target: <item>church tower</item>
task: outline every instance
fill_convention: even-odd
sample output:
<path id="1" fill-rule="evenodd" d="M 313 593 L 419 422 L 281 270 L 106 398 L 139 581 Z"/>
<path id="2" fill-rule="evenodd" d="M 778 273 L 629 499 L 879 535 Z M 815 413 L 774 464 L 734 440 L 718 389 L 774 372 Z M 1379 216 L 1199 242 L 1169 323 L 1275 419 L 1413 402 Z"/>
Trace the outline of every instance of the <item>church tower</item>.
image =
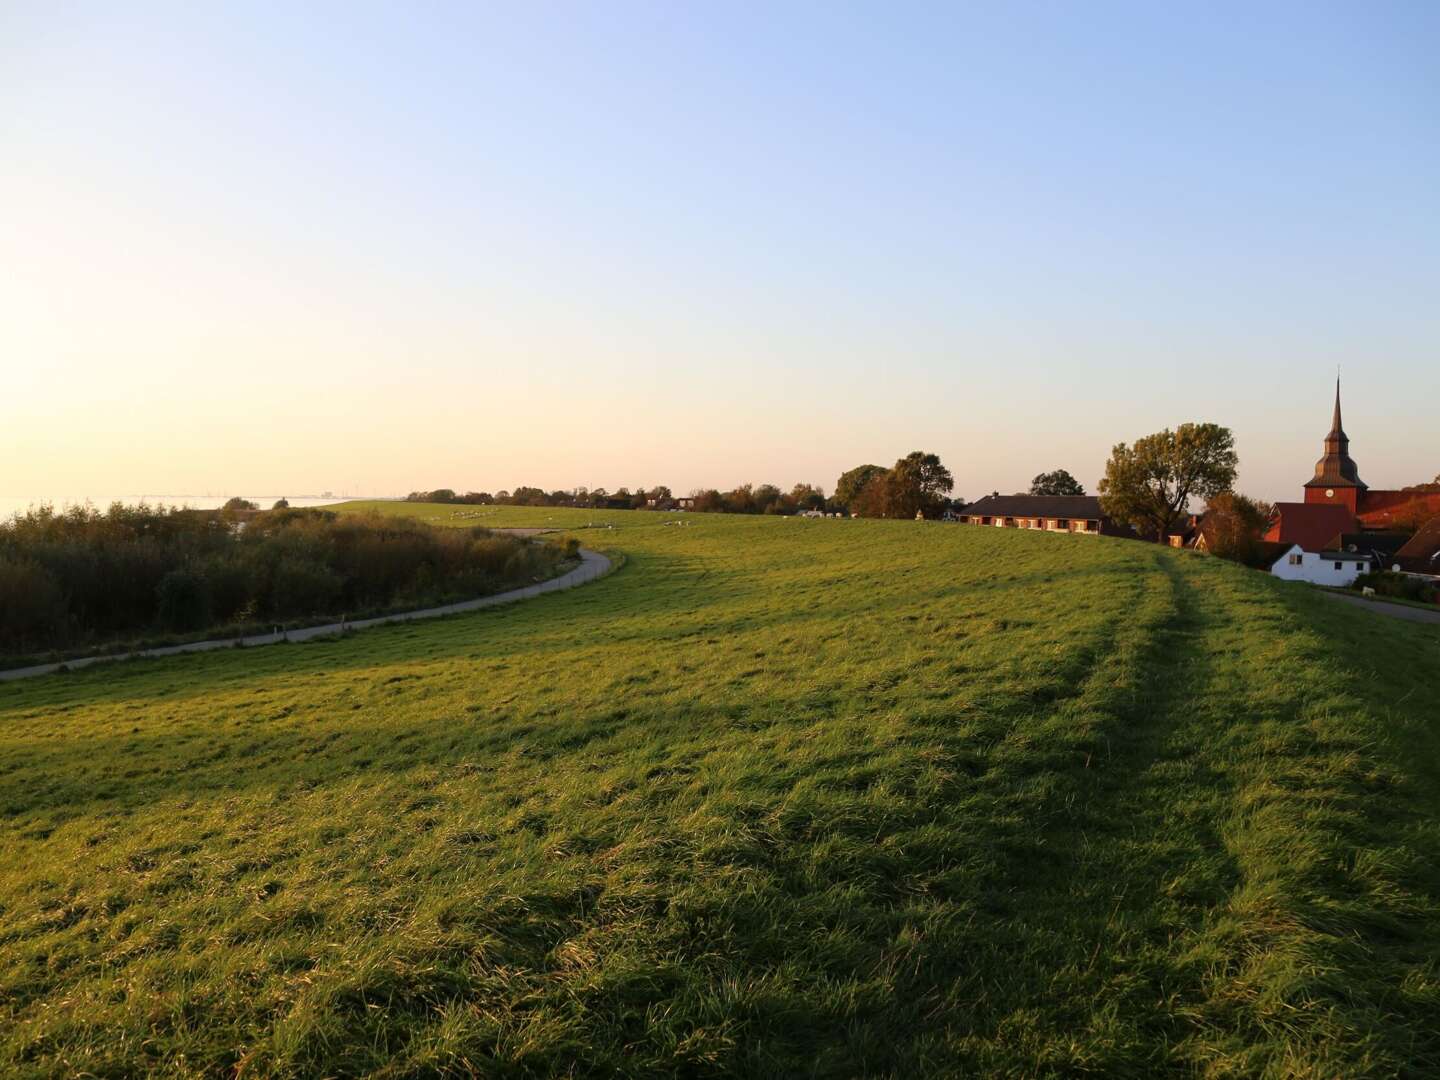
<path id="1" fill-rule="evenodd" d="M 1367 487 L 1358 475 L 1358 468 L 1348 452 L 1349 441 L 1342 427 L 1339 378 L 1337 377 L 1335 404 L 1331 429 L 1324 442 L 1324 455 L 1316 464 L 1314 478 L 1305 484 L 1305 502 L 1347 506 L 1352 513 L 1358 513 L 1359 502 Z"/>

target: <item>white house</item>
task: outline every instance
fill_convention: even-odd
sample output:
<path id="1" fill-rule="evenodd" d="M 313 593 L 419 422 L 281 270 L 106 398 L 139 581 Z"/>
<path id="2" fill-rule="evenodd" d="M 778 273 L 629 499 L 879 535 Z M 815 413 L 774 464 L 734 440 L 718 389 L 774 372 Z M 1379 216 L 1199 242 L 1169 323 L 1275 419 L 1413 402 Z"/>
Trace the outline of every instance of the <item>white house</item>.
<path id="1" fill-rule="evenodd" d="M 1284 580 L 1303 581 L 1323 586 L 1348 587 L 1360 575 L 1371 569 L 1371 555 L 1340 551 L 1306 552 L 1297 544 L 1293 544 L 1279 554 L 1269 568 L 1271 574 Z"/>

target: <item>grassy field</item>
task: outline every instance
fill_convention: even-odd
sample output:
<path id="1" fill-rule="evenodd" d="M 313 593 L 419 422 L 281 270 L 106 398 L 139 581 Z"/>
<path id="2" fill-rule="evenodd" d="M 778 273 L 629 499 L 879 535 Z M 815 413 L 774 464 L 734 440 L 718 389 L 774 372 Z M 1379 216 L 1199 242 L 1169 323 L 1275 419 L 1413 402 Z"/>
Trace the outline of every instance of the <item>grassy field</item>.
<path id="1" fill-rule="evenodd" d="M 344 640 L 145 661 L 0 686 L 0 1075 L 633 1076 L 1428 1076 L 1440 1068 L 1440 630 L 1365 613 L 1216 560 L 1131 542 L 927 524 L 645 514 L 387 505 L 445 523 L 579 527 L 586 546 L 626 555 L 618 573 L 579 590 L 447 620 L 368 631 Z"/>

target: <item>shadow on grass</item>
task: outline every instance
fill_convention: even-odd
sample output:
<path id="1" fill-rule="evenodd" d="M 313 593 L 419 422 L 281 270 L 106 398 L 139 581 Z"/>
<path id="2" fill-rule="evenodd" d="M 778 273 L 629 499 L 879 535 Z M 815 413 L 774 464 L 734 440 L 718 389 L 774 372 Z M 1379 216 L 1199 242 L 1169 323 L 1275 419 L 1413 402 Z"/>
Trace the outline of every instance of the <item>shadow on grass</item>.
<path id="1" fill-rule="evenodd" d="M 277 860 L 354 847 L 336 861 L 348 875 L 324 902 L 316 865 L 290 877 L 271 864 L 235 874 L 262 892 L 270 878 L 295 884 L 217 931 L 208 907 L 240 886 L 179 866 L 166 905 L 190 900 L 196 936 L 228 960 L 233 937 L 287 934 L 310 978 L 295 983 L 256 976 L 270 998 L 206 1005 L 196 1015 L 209 1027 L 255 1025 L 211 1043 L 251 1046 L 262 1073 L 440 1072 L 436 1060 L 550 1076 L 581 1062 L 594 1075 L 1421 1075 L 1436 1062 L 1433 1009 L 1426 1011 L 1422 770 L 1411 788 L 1366 739 L 1372 720 L 1356 700 L 1401 710 L 1429 639 L 1395 638 L 1378 674 L 1394 682 L 1355 699 L 1366 674 L 1346 667 L 1346 635 L 1364 633 L 1363 613 L 1292 610 L 1266 581 L 1140 547 L 1152 572 L 1105 576 L 1116 596 L 1093 621 L 1071 627 L 1066 650 L 1049 648 L 1044 620 L 1100 578 L 1031 594 L 1055 607 L 1010 611 L 970 603 L 947 631 L 979 622 L 979 636 L 1011 619 L 991 650 L 963 656 L 971 637 L 927 637 L 923 613 L 949 612 L 963 601 L 940 584 L 923 598 L 873 590 L 829 612 L 856 652 L 880 639 L 858 636 L 856 619 L 893 631 L 902 646 L 845 685 L 833 670 L 819 686 L 763 676 L 722 696 L 719 680 L 747 672 L 666 670 L 658 681 L 645 649 L 629 652 L 631 670 L 611 659 L 605 629 L 642 601 L 647 579 L 616 580 L 605 604 L 580 591 L 473 635 L 474 622 L 376 633 L 393 651 L 363 643 L 279 651 L 269 679 L 336 671 L 339 696 L 292 712 L 293 702 L 269 701 L 221 730 L 125 731 L 118 715 L 101 738 L 13 740 L 1 797 L 38 832 L 66 815 L 116 816 L 172 798 L 218 816 L 242 808 L 247 826 L 196 840 L 182 823 L 175 844 L 209 844 L 220 861 L 251 860 L 250 844 L 275 848 Z M 697 607 L 727 637 L 757 625 L 779 633 L 813 615 L 803 605 L 763 607 L 767 590 L 703 560 L 657 557 L 674 576 L 649 616 L 666 611 L 690 628 Z M 58 904 L 34 919 L 47 933 L 79 935 L 112 918 Z M 506 693 L 537 699 L 514 706 L 489 694 L 481 661 L 525 667 L 527 680 L 511 680 Z M 344 962 L 311 961 L 307 933 L 345 944 Z M 585 666 L 549 673 L 531 659 L 543 644 Z M 159 856 L 135 888 L 171 888 Z M 541 699 L 547 681 L 581 684 L 578 697 Z M 425 679 L 449 679 L 452 696 L 411 694 Z M 427 1038 L 447 1039 L 449 1060 L 425 1057 Z M 311 796 L 330 814 L 321 833 L 308 816 Z M 423 661 L 476 659 L 440 672 Z M 1276 647 L 1255 647 L 1255 635 L 1275 632 Z M 112 763 L 103 777 L 85 774 L 94 761 Z"/>
<path id="2" fill-rule="evenodd" d="M 498 662 L 522 666 L 561 649 L 581 650 L 648 642 L 658 648 L 701 639 L 712 645 L 728 643 L 738 635 L 824 623 L 842 627 L 862 619 L 896 620 L 895 633 L 909 633 L 914 610 L 944 608 L 980 632 L 987 632 L 986 618 L 1001 616 L 1003 625 L 1025 624 L 1034 617 L 1014 612 L 1005 591 L 1023 585 L 1058 582 L 1057 591 L 1079 593 L 1103 583 L 1113 587 L 1133 568 L 1125 566 L 1084 567 L 1062 576 L 1049 572 L 1002 575 L 993 585 L 951 584 L 916 595 L 906 593 L 903 580 L 879 582 L 873 592 L 837 602 L 814 590 L 795 596 L 793 604 L 776 605 L 774 594 L 741 567 L 718 566 L 690 555 L 649 553 L 630 557 L 617 573 L 578 588 L 491 609 L 363 630 L 351 636 L 159 658 L 126 660 L 27 681 L 0 684 L 0 711 L 13 699 L 29 707 L 64 709 L 109 703 L 173 705 L 210 695 L 218 685 L 272 686 L 290 676 L 369 674 L 383 679 L 392 665 L 470 661 L 481 667 Z"/>

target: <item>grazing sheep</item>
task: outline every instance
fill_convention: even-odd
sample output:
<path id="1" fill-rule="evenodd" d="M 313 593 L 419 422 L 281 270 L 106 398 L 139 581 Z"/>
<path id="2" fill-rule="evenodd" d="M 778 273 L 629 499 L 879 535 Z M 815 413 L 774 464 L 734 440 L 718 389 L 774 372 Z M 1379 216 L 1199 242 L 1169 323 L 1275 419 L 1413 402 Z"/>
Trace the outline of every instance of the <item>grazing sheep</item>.
<path id="1" fill-rule="evenodd" d="M 1376 595 L 1375 588 L 1366 586 L 1362 588 L 1362 595 L 1365 597 L 1373 597 Z"/>

